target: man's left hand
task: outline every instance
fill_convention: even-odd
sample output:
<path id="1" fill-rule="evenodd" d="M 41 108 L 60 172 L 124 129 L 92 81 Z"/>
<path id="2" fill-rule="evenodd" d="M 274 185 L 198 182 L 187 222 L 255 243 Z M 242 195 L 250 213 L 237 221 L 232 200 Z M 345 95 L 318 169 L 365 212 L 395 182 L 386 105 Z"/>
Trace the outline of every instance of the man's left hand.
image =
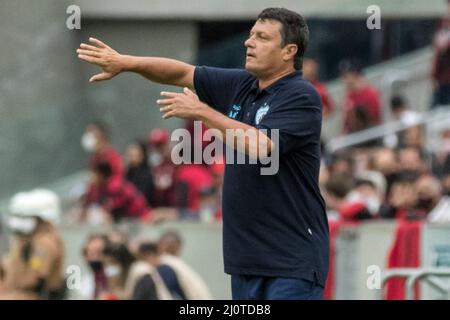
<path id="1" fill-rule="evenodd" d="M 164 106 L 159 109 L 163 114 L 162 118 L 167 119 L 173 117 L 178 117 L 178 118 L 199 120 L 202 113 L 209 107 L 205 104 L 200 101 L 197 95 L 188 88 L 184 88 L 183 93 L 169 92 L 161 92 L 162 97 L 163 95 L 167 99 L 161 99 L 157 100 L 157 104 Z"/>

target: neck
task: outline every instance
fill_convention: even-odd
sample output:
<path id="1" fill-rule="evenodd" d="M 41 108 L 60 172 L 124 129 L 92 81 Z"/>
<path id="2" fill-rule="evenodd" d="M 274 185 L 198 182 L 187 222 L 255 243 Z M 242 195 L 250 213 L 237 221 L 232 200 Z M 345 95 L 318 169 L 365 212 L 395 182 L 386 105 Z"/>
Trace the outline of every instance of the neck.
<path id="1" fill-rule="evenodd" d="M 292 67 L 292 68 L 282 70 L 267 77 L 263 77 L 259 78 L 258 77 L 259 89 L 262 90 L 266 88 L 281 78 L 295 71 L 296 71 L 295 68 Z"/>

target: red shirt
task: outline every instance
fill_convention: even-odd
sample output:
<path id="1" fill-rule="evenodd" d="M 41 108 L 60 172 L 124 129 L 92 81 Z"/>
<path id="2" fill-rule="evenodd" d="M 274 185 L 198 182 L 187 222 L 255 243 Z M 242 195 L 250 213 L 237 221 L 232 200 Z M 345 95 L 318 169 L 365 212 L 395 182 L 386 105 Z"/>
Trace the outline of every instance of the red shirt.
<path id="1" fill-rule="evenodd" d="M 177 183 L 182 184 L 184 183 L 187 187 L 187 208 L 191 210 L 198 210 L 200 207 L 200 193 L 203 188 L 212 187 L 213 185 L 213 179 L 209 170 L 205 166 L 197 164 L 187 164 L 180 167 L 177 173 Z"/>
<path id="2" fill-rule="evenodd" d="M 330 113 L 333 112 L 334 108 L 333 102 L 331 98 L 325 85 L 316 80 L 312 81 L 311 82 L 318 92 L 320 96 L 322 103 L 323 108 L 323 112 L 325 115 Z"/>
<path id="3" fill-rule="evenodd" d="M 174 190 L 175 178 L 177 166 L 169 160 L 159 165 L 152 167 L 152 172 L 155 190 L 154 191 L 154 207 L 171 207 L 175 206 L 175 199 Z"/>
<path id="4" fill-rule="evenodd" d="M 442 24 L 441 28 L 438 31 L 435 36 L 434 43 L 434 56 L 432 76 L 435 81 L 440 85 L 450 85 L 450 30 L 445 27 L 446 23 L 450 25 L 450 21 L 447 21 L 444 19 L 441 24 Z"/>
<path id="5" fill-rule="evenodd" d="M 123 176 L 123 164 L 122 159 L 120 155 L 114 148 L 110 147 L 100 152 L 98 152 L 92 155 L 89 161 L 89 166 L 90 170 L 94 170 L 97 165 L 102 162 L 107 162 L 111 167 L 112 171 L 112 175 L 111 179 L 117 179 L 121 180 Z M 88 187 L 88 190 L 83 199 L 83 206 L 86 207 L 90 204 L 95 203 L 100 195 L 98 195 L 99 191 L 95 185 L 90 184 Z"/>
<path id="6" fill-rule="evenodd" d="M 115 179 L 109 179 L 105 187 L 100 187 L 97 200 L 99 204 L 103 206 L 105 210 L 113 214 L 115 218 L 138 218 L 145 221 L 151 217 L 151 210 L 148 205 L 145 198 L 139 190 L 131 183 L 123 179 Z"/>
<path id="7" fill-rule="evenodd" d="M 367 111 L 369 115 L 371 124 L 379 124 L 381 120 L 380 98 L 379 93 L 375 87 L 368 85 L 360 90 L 354 91 L 347 91 L 345 101 L 344 110 L 346 115 L 345 124 L 345 128 L 347 132 L 351 132 L 353 124 L 350 116 L 351 112 L 355 108 L 359 106 L 364 107 Z"/>

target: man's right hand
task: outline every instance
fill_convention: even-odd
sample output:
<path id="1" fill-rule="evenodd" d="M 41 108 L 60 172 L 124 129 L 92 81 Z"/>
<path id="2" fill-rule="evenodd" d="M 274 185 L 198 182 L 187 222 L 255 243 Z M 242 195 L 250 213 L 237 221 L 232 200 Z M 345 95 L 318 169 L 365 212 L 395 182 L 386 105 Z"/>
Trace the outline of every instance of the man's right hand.
<path id="1" fill-rule="evenodd" d="M 97 39 L 90 37 L 89 41 L 92 45 L 81 43 L 79 49 L 77 49 L 78 57 L 83 60 L 101 67 L 103 72 L 97 74 L 91 77 L 89 81 L 91 82 L 98 81 L 108 80 L 112 78 L 121 72 L 122 72 L 124 67 L 123 62 L 123 56 L 113 49 L 101 41 Z"/>

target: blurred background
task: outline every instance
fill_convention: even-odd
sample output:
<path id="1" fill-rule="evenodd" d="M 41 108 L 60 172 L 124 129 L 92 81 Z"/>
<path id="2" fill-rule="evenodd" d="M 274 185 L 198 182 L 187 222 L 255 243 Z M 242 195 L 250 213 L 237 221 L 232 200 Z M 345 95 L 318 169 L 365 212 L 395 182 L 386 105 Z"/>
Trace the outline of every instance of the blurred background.
<path id="1" fill-rule="evenodd" d="M 162 121 L 156 102 L 161 90 L 180 90 L 150 82 L 134 74 L 122 74 L 110 81 L 91 84 L 87 81 L 98 69 L 78 59 L 75 50 L 92 35 L 121 53 L 174 58 L 193 64 L 242 69 L 245 55 L 244 43 L 258 13 L 266 7 L 284 7 L 301 13 L 307 20 L 310 31 L 310 42 L 303 68 L 304 76 L 316 86 L 322 98 L 323 106 L 321 189 L 327 204 L 331 232 L 330 273 L 326 290 L 326 299 L 449 299 L 450 234 L 450 0 L 339 0 L 229 1 L 53 0 L 2 0 L 0 4 L 0 164 L 0 222 L 0 295 L 13 298 L 132 299 L 130 275 L 144 262 L 145 275 L 150 274 L 155 298 L 208 299 L 230 299 L 230 279 L 223 272 L 222 262 L 220 192 L 224 165 L 174 165 L 170 160 L 170 132 L 179 127 L 194 132 L 194 124 L 180 120 Z M 10 217 L 20 216 L 15 225 L 24 233 L 30 217 L 53 229 L 41 239 L 27 240 L 12 231 Z M 110 199 L 101 198 L 93 185 L 99 178 L 111 184 L 116 194 Z M 17 275 L 7 274 L 15 262 L 31 274 L 29 282 L 18 284 Z M 67 23 L 73 13 L 68 7 L 75 4 L 81 11 L 80 29 L 68 29 Z M 67 271 L 70 266 L 80 267 L 82 283 L 74 289 L 66 284 L 73 274 Z M 374 14 L 373 5 L 380 9 L 379 28 L 369 29 L 367 20 Z M 30 192 L 17 199 L 17 193 L 34 189 L 51 191 L 47 198 Z M 380 290 L 383 279 L 393 275 L 404 277 L 389 281 Z M 40 271 L 50 279 L 42 289 Z M 25 251 L 32 255 L 15 261 L 15 256 Z M 422 280 L 407 286 L 404 278 Z M 42 246 L 49 255 L 34 254 Z M 113 272 L 116 266 L 121 266 L 120 276 Z M 178 249 L 167 249 L 166 241 Z M 52 215 L 42 214 L 52 208 Z"/>

